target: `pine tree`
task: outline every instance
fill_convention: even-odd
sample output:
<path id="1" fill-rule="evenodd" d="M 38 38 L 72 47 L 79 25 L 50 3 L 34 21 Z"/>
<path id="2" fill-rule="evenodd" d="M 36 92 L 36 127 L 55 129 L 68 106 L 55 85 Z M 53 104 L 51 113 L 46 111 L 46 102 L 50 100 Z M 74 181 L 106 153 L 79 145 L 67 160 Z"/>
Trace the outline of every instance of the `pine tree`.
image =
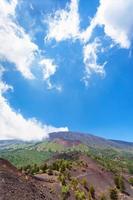
<path id="1" fill-rule="evenodd" d="M 113 200 L 118 200 L 118 193 L 116 188 L 112 188 L 111 190 L 110 188 L 110 199 Z"/>
<path id="2" fill-rule="evenodd" d="M 95 190 L 93 185 L 91 185 L 89 190 L 92 197 L 93 198 L 95 199 Z"/>
<path id="3" fill-rule="evenodd" d="M 125 191 L 125 185 L 123 177 L 121 176 L 119 180 L 120 188 L 120 190 L 123 194 Z"/>

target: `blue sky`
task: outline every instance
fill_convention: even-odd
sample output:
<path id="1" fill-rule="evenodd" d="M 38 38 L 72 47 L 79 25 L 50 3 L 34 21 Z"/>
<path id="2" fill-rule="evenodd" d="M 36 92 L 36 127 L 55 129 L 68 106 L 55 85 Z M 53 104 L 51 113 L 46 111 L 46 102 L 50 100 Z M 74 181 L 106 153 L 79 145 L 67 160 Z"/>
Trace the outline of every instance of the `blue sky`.
<path id="1" fill-rule="evenodd" d="M 47 137 L 49 132 L 58 131 L 76 131 L 90 133 L 107 138 L 117 139 L 122 140 L 133 141 L 133 94 L 132 90 L 133 80 L 132 76 L 133 72 L 132 41 L 133 24 L 132 19 L 133 0 L 129 0 L 125 2 L 125 0 L 112 1 L 102 0 L 85 1 L 71 0 L 38 0 L 21 1 L 15 0 L 2 0 L 0 6 L 0 42 L 1 44 L 0 57 L 0 139 L 19 139 L 28 140 L 41 139 Z"/>

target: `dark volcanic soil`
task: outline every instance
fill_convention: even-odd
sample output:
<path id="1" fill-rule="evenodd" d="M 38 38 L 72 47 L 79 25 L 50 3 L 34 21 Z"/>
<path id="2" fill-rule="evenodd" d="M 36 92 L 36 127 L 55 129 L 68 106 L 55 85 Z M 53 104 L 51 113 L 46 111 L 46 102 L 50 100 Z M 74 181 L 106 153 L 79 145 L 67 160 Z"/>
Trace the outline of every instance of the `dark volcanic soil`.
<path id="1" fill-rule="evenodd" d="M 13 166 L 7 161 L 3 159 L 0 159 L 0 200 L 51 200 L 53 199 L 58 200 L 58 196 L 54 194 L 54 191 L 52 191 L 50 186 L 44 182 L 40 181 L 29 176 L 27 176 L 21 173 Z M 54 198 L 52 197 L 55 196 Z"/>
<path id="2" fill-rule="evenodd" d="M 0 200 L 57 200 L 61 200 L 61 185 L 58 179 L 59 172 L 55 171 L 56 175 L 49 176 L 48 174 L 38 174 L 34 176 L 29 176 L 22 173 L 7 161 L 3 159 L 0 159 Z M 76 178 L 78 181 L 78 187 L 82 192 L 83 190 L 88 198 L 88 191 L 80 184 L 82 179 L 84 178 L 87 180 L 88 188 L 89 190 L 90 185 L 94 185 L 96 193 L 96 200 L 99 200 L 99 194 L 105 193 L 108 200 L 109 200 L 108 192 L 110 188 L 114 187 L 114 175 L 110 172 L 107 171 L 95 161 L 89 157 L 84 155 L 80 153 L 64 153 L 57 155 L 47 163 L 51 163 L 58 159 L 65 159 L 74 161 L 72 167 L 69 171 L 71 178 Z M 126 180 L 125 181 L 126 191 L 128 195 L 123 194 L 119 194 L 119 200 L 133 200 L 133 190 Z M 74 190 L 70 187 L 70 195 L 67 200 L 75 200 L 74 194 Z M 70 183 L 67 179 L 67 184 L 71 184 Z"/>

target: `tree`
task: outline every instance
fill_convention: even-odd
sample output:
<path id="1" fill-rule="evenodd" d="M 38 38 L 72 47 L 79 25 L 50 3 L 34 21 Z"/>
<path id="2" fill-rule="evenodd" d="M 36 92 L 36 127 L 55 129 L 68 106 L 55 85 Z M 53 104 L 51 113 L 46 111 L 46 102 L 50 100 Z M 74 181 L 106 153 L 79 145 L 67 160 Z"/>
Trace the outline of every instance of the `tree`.
<path id="1" fill-rule="evenodd" d="M 125 185 L 123 177 L 121 176 L 119 179 L 120 190 L 123 194 L 125 191 Z"/>
<path id="2" fill-rule="evenodd" d="M 133 187 L 133 178 L 129 178 L 129 182 Z"/>
<path id="3" fill-rule="evenodd" d="M 110 188 L 110 199 L 113 200 L 118 200 L 118 193 L 116 188 L 112 188 L 111 190 Z"/>
<path id="4" fill-rule="evenodd" d="M 86 198 L 85 199 L 85 195 L 84 191 L 76 190 L 75 192 L 75 196 L 76 200 L 85 200 Z"/>
<path id="5" fill-rule="evenodd" d="M 53 175 L 53 171 L 50 167 L 47 172 L 49 176 L 50 175 Z"/>
<path id="6" fill-rule="evenodd" d="M 48 167 L 46 163 L 40 167 L 43 173 L 45 173 Z"/>
<path id="7" fill-rule="evenodd" d="M 62 193 L 63 200 L 67 199 L 70 194 L 69 190 L 69 186 L 65 186 L 63 185 L 61 189 L 61 193 Z"/>
<path id="8" fill-rule="evenodd" d="M 62 185 L 66 185 L 65 176 L 64 175 L 60 173 L 58 178 Z"/>
<path id="9" fill-rule="evenodd" d="M 114 181 L 117 188 L 118 189 L 123 193 L 125 192 L 125 187 L 124 178 L 121 176 L 115 176 Z"/>
<path id="10" fill-rule="evenodd" d="M 92 197 L 93 198 L 95 199 L 95 190 L 93 185 L 91 185 L 89 190 Z"/>
<path id="11" fill-rule="evenodd" d="M 90 192 L 89 190 L 88 196 L 88 200 L 92 200 L 92 197 Z"/>
<path id="12" fill-rule="evenodd" d="M 106 200 L 106 198 L 104 194 L 102 194 L 100 198 L 100 200 Z"/>
<path id="13" fill-rule="evenodd" d="M 78 185 L 78 180 L 76 178 L 72 178 L 71 183 L 72 187 L 76 190 Z"/>
<path id="14" fill-rule="evenodd" d="M 87 182 L 86 178 L 84 178 L 81 180 L 81 184 L 82 184 L 84 188 L 87 188 Z"/>
<path id="15" fill-rule="evenodd" d="M 115 176 L 114 178 L 114 182 L 118 190 L 119 188 L 120 190 L 120 181 L 119 176 Z"/>

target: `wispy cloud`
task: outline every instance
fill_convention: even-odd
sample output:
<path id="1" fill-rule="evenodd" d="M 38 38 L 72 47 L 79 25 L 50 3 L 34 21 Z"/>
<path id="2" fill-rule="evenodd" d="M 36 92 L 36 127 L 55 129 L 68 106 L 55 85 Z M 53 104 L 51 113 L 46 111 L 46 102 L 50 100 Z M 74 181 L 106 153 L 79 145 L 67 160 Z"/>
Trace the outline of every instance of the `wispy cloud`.
<path id="1" fill-rule="evenodd" d="M 43 73 L 43 78 L 45 81 L 47 85 L 48 89 L 55 89 L 61 92 L 62 89 L 61 86 L 55 85 L 57 84 L 52 84 L 50 78 L 55 74 L 57 70 L 57 66 L 54 61 L 54 60 L 46 58 L 44 58 L 44 59 L 40 61 L 40 65 L 42 69 Z"/>
<path id="2" fill-rule="evenodd" d="M 104 66 L 107 64 L 105 63 L 100 65 L 99 63 L 98 65 L 98 54 L 101 44 L 100 42 L 96 37 L 95 41 L 84 46 L 83 51 L 84 58 L 85 70 L 85 75 L 83 79 L 85 81 L 86 87 L 88 84 L 88 80 L 89 80 L 92 73 L 94 73 L 98 74 L 103 77 L 104 75 L 105 77 L 105 73 Z"/>

